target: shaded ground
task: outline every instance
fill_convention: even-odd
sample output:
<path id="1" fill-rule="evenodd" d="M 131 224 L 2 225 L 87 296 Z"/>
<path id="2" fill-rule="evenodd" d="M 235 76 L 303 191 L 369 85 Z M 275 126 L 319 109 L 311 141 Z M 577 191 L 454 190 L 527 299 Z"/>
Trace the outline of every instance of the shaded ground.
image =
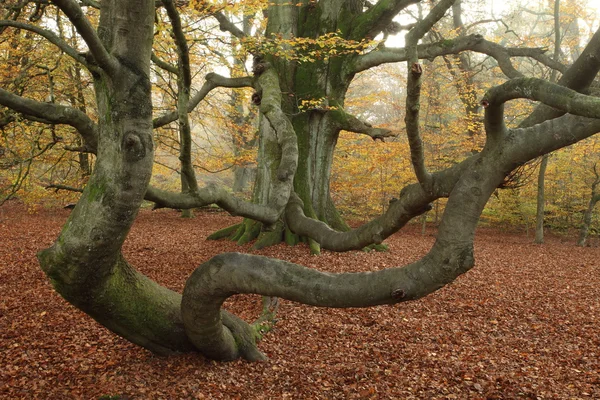
<path id="1" fill-rule="evenodd" d="M 544 246 L 533 245 L 526 237 L 487 230 L 478 231 L 476 246 L 476 268 L 452 284 L 419 302 L 365 309 L 338 310 L 317 308 L 282 301 L 276 328 L 259 346 L 271 359 L 264 363 L 215 363 L 194 355 L 160 358 L 123 340 L 104 329 L 56 295 L 36 263 L 35 252 L 51 244 L 69 213 L 63 210 L 30 215 L 16 205 L 0 208 L 0 399 L 96 399 L 104 395 L 121 395 L 123 399 L 284 399 L 388 398 L 405 399 L 600 399 L 600 248 L 576 248 L 573 242 L 550 237 Z M 192 220 L 180 219 L 173 210 L 143 211 L 126 244 L 125 255 L 139 270 L 178 292 L 195 266 L 221 251 L 248 251 L 229 242 L 205 242 L 206 235 L 237 220 L 222 213 L 205 213 Z M 374 270 L 409 262 L 424 254 L 435 238 L 410 231 L 389 238 L 390 252 L 308 255 L 307 247 L 277 247 L 258 252 L 332 272 Z M 258 314 L 258 296 L 238 296 L 228 308 L 251 321 Z"/>

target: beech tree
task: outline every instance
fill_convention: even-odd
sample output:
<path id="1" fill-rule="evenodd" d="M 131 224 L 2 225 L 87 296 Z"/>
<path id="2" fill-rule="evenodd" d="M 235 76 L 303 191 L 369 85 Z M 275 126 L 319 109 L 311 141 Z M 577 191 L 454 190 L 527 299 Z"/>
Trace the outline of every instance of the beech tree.
<path id="1" fill-rule="evenodd" d="M 220 308 L 227 298 L 238 293 L 254 293 L 324 307 L 365 307 L 415 300 L 443 287 L 474 266 L 473 239 L 479 216 L 491 194 L 510 177 L 512 171 L 534 158 L 600 133 L 600 100 L 589 93 L 600 66 L 600 31 L 596 33 L 571 67 L 559 65 L 536 48 L 505 48 L 473 33 L 435 42 L 428 34 L 458 1 L 380 0 L 376 2 L 330 0 L 289 2 L 277 0 L 266 5 L 267 24 L 264 40 L 248 44 L 255 53 L 253 76 L 230 78 L 208 73 L 201 89 L 193 95 L 178 7 L 187 7 L 169 0 L 103 0 L 99 5 L 92 0 L 52 0 L 48 6 L 37 2 L 19 4 L 20 10 L 56 6 L 70 21 L 87 47 L 85 52 L 72 48 L 50 28 L 23 20 L 24 13 L 10 13 L 0 23 L 4 36 L 23 29 L 43 37 L 86 69 L 94 82 L 98 117 L 91 118 L 80 109 L 57 103 L 45 103 L 0 88 L 0 103 L 31 120 L 72 126 L 81 135 L 86 150 L 98 156 L 90 179 L 55 244 L 39 253 L 40 264 L 58 293 L 112 331 L 158 354 L 195 351 L 215 360 L 264 359 L 256 344 L 261 332 L 259 324 L 248 323 Z M 120 250 L 144 198 L 160 205 L 187 209 L 213 203 L 256 224 L 244 222 L 243 235 L 262 231 L 265 244 L 280 240 L 281 236 L 309 238 L 313 250 L 346 251 L 380 243 L 411 220 L 429 209 L 433 200 L 448 197 L 435 244 L 426 256 L 412 264 L 365 273 L 329 274 L 279 260 L 238 253 L 220 254 L 198 267 L 190 277 L 181 296 L 137 272 Z M 402 61 L 407 65 L 405 128 L 417 182 L 402 188 L 383 216 L 355 229 L 348 229 L 336 213 L 329 192 L 330 167 L 337 137 L 341 130 L 358 132 L 381 140 L 397 133 L 371 126 L 344 111 L 344 96 L 355 74 L 381 64 Z M 255 87 L 254 101 L 260 113 L 259 165 L 254 202 L 245 201 L 216 186 L 197 187 L 185 171 L 188 185 L 184 193 L 170 193 L 149 186 L 153 162 L 153 129 L 177 120 L 185 128 L 188 113 L 214 88 L 220 87 Z M 419 120 L 420 88 L 424 73 L 421 59 L 470 51 L 492 56 L 510 80 L 489 89 L 480 103 L 484 110 L 485 144 L 483 150 L 446 169 L 432 172 L 425 163 Z M 159 7 L 166 9 L 179 52 L 177 67 L 164 65 L 178 75 L 180 92 L 177 109 L 163 115 L 153 116 L 151 62 L 161 63 L 152 53 L 155 13 Z M 508 129 L 504 122 L 504 103 L 520 97 L 541 102 L 519 129 Z M 512 57 L 532 57 L 562 72 L 557 84 L 523 74 L 512 63 Z M 242 39 L 245 34 L 212 3 L 202 2 L 193 5 L 215 17 L 221 28 Z M 372 43 L 378 35 L 405 29 L 406 45 L 400 49 Z M 393 21 L 395 16 L 418 4 L 422 15 L 404 28 Z"/>

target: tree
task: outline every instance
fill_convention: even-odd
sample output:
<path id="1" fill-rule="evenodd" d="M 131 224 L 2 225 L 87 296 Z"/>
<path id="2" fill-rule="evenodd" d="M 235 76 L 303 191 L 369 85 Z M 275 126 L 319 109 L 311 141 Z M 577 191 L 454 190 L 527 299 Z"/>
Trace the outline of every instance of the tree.
<path id="1" fill-rule="evenodd" d="M 265 358 L 255 345 L 261 330 L 220 308 L 227 297 L 239 293 L 255 293 L 326 307 L 364 307 L 415 300 L 441 288 L 474 266 L 473 239 L 479 216 L 488 199 L 514 169 L 535 158 L 600 132 L 600 99 L 579 92 L 587 90 L 600 69 L 600 31 L 596 33 L 575 63 L 565 70 L 557 84 L 525 76 L 513 67 L 510 57 L 527 55 L 544 59 L 540 49 L 505 48 L 474 34 L 425 44 L 418 43 L 446 14 L 455 1 L 442 0 L 431 6 L 423 18 L 417 18 L 408 31 L 405 48 L 395 49 L 370 44 L 372 39 L 389 28 L 393 17 L 418 0 L 381 0 L 372 5 L 358 1 L 301 1 L 296 4 L 278 1 L 268 4 L 267 45 L 257 47 L 253 77 L 227 78 L 209 73 L 201 90 L 189 98 L 187 110 L 193 109 L 213 88 L 254 86 L 261 119 L 257 203 L 244 201 L 213 185 L 184 193 L 169 193 L 149 186 L 154 156 L 153 127 L 184 117 L 186 106 L 153 119 L 151 68 L 155 7 L 166 7 L 176 36 L 176 5 L 170 0 L 158 2 L 141 0 L 106 0 L 100 4 L 97 28 L 88 18 L 90 0 L 83 7 L 73 0 L 52 1 L 71 22 L 89 49 L 85 54 L 76 51 L 46 27 L 12 19 L 0 20 L 0 25 L 38 33 L 84 67 L 93 79 L 97 111 L 97 122 L 75 107 L 54 103 L 44 103 L 0 88 L 0 103 L 30 119 L 74 127 L 97 159 L 88 183 L 55 244 L 39 253 L 39 262 L 58 293 L 112 331 L 155 352 L 164 353 L 198 350 L 207 357 L 220 360 Z M 165 288 L 136 271 L 121 254 L 121 247 L 144 199 L 182 209 L 215 203 L 235 214 L 250 218 L 276 230 L 283 220 L 292 235 L 309 238 L 322 247 L 339 252 L 378 243 L 430 208 L 433 200 L 448 197 L 435 244 L 425 257 L 406 266 L 365 273 L 329 274 L 274 259 L 235 253 L 222 254 L 201 265 L 189 278 L 182 296 Z M 343 129 L 382 139 L 392 132 L 372 127 L 344 111 L 344 96 L 352 76 L 377 64 L 407 60 L 406 106 L 405 119 L 407 138 L 417 182 L 404 187 L 382 216 L 354 230 L 335 231 L 323 221 L 336 225 L 329 194 L 329 170 L 337 134 Z M 513 79 L 489 90 L 482 100 L 486 141 L 483 150 L 444 170 L 430 172 L 425 163 L 419 112 L 423 67 L 418 60 L 469 50 L 492 55 Z M 519 129 L 509 129 L 504 122 L 504 103 L 519 97 L 542 102 Z M 217 9 L 201 2 L 225 30 L 242 35 Z M 306 42 L 306 52 L 296 53 L 293 48 Z M 327 54 L 318 54 L 320 47 L 327 47 Z"/>
<path id="2" fill-rule="evenodd" d="M 583 221 L 580 231 L 578 242 L 578 246 L 584 246 L 586 242 L 588 236 L 589 230 L 592 220 L 593 211 L 596 203 L 600 201 L 600 194 L 598 191 L 598 186 L 600 183 L 600 174 L 598 171 L 598 163 L 596 162 L 593 166 L 593 170 L 595 177 L 591 185 L 591 194 L 589 202 L 587 207 L 584 212 Z"/>

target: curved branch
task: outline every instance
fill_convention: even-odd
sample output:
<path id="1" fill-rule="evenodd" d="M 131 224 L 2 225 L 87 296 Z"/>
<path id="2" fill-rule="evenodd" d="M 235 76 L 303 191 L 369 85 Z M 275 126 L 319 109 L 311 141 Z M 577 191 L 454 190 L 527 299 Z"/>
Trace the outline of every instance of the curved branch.
<path id="1" fill-rule="evenodd" d="M 19 96 L 0 88 L 0 104 L 25 115 L 41 119 L 46 122 L 58 124 L 65 124 L 74 127 L 81 135 L 85 142 L 86 146 L 91 152 L 97 150 L 98 138 L 97 125 L 83 112 L 75 108 L 52 103 L 45 103 L 29 99 Z"/>
<path id="2" fill-rule="evenodd" d="M 240 216 L 257 220 L 267 224 L 273 224 L 278 220 L 280 213 L 273 209 L 244 200 L 237 198 L 221 186 L 213 185 L 208 186 L 189 193 L 174 193 L 149 186 L 146 192 L 144 199 L 156 203 L 158 208 L 164 207 L 186 209 L 198 208 L 212 204 L 216 204 L 234 216 Z"/>
<path id="3" fill-rule="evenodd" d="M 569 114 L 549 120 L 527 128 L 509 130 L 505 140 L 506 144 L 504 152 L 502 155 L 504 164 L 509 168 L 515 165 L 521 165 L 530 160 L 556 150 L 570 145 L 596 134 L 600 132 L 600 120 L 581 117 Z"/>
<path id="4" fill-rule="evenodd" d="M 188 112 L 193 111 L 202 100 L 214 89 L 218 87 L 240 88 L 245 87 L 253 87 L 253 78 L 249 77 L 231 78 L 224 77 L 215 73 L 210 73 L 206 75 L 206 81 L 202 87 L 190 100 L 188 107 Z M 153 120 L 153 127 L 158 128 L 177 120 L 178 116 L 177 110 L 172 112 L 166 113 L 158 117 Z"/>
<path id="5" fill-rule="evenodd" d="M 512 64 L 510 57 L 530 57 L 549 67 L 564 73 L 568 68 L 553 60 L 545 54 L 546 50 L 542 48 L 507 48 L 484 39 L 480 34 L 473 34 L 459 37 L 455 39 L 448 39 L 428 44 L 417 45 L 418 58 L 432 60 L 440 56 L 455 54 L 464 51 L 473 51 L 488 55 L 496 60 L 503 73 L 510 78 L 515 78 L 523 76 Z M 382 47 L 358 57 L 350 73 L 357 73 L 382 64 L 408 61 L 407 48 L 392 48 Z"/>
<path id="6" fill-rule="evenodd" d="M 450 40 L 444 40 L 432 43 L 417 45 L 418 58 L 432 60 L 439 56 L 459 53 L 459 52 L 472 49 L 478 43 L 484 40 L 483 36 L 479 35 L 470 35 Z M 366 54 L 356 57 L 356 61 L 351 73 L 356 73 L 361 72 L 373 67 L 387 63 L 403 62 L 408 59 L 406 48 L 395 48 L 381 47 Z"/>
<path id="7" fill-rule="evenodd" d="M 435 23 L 441 19 L 456 0 L 441 0 L 430 12 L 424 19 L 420 21 L 410 30 L 406 36 L 407 67 L 408 67 L 405 123 L 411 155 L 411 161 L 417 178 L 420 184 L 425 188 L 430 188 L 432 176 L 428 171 L 425 164 L 423 144 L 420 131 L 419 120 L 420 98 L 422 74 L 422 67 L 418 62 L 419 58 L 417 45 L 419 40 L 433 27 Z"/>
<path id="8" fill-rule="evenodd" d="M 600 29 L 598 29 L 579 57 L 564 73 L 557 83 L 561 85 L 580 92 L 587 91 L 600 70 Z M 518 126 L 523 127 L 529 127 L 546 120 L 560 116 L 562 112 L 542 104 L 541 104 Z"/>
<path id="9" fill-rule="evenodd" d="M 118 67 L 118 61 L 107 51 L 92 25 L 85 15 L 79 4 L 72 0 L 52 0 L 52 1 L 69 19 L 87 45 L 91 54 L 100 67 L 111 75 Z"/>
<path id="10" fill-rule="evenodd" d="M 433 173 L 433 185 L 430 193 L 426 193 L 420 184 L 411 184 L 402 190 L 398 199 L 391 199 L 388 210 L 384 214 L 357 228 L 344 232 L 335 231 L 326 224 L 320 221 L 304 216 L 302 201 L 294 193 L 286 209 L 286 221 L 291 231 L 299 235 L 309 237 L 320 243 L 322 248 L 339 252 L 362 249 L 372 244 L 379 244 L 388 237 L 397 232 L 413 218 L 431 209 L 430 203 L 439 198 L 448 197 L 463 173 L 471 168 L 479 156 L 473 156 L 452 167 L 442 171 Z"/>
<path id="11" fill-rule="evenodd" d="M 179 75 L 179 70 L 174 66 L 162 60 L 153 52 L 151 56 L 151 58 L 152 62 L 160 68 L 171 73 L 175 75 Z"/>
<path id="12" fill-rule="evenodd" d="M 46 39 L 57 47 L 66 54 L 89 69 L 93 70 L 93 67 L 89 65 L 86 59 L 57 35 L 51 31 L 39 27 L 34 25 L 12 20 L 0 20 L 0 27 L 13 27 L 19 29 L 27 30 L 38 34 Z"/>
<path id="13" fill-rule="evenodd" d="M 522 98 L 539 101 L 549 106 L 566 113 L 591 118 L 600 118 L 600 98 L 581 94 L 574 90 L 537 78 L 518 78 L 506 82 L 489 90 L 485 95 L 482 101 L 482 104 L 486 110 L 485 124 L 486 122 L 486 132 L 489 126 L 491 132 L 497 127 L 504 127 L 503 103 L 513 99 Z"/>

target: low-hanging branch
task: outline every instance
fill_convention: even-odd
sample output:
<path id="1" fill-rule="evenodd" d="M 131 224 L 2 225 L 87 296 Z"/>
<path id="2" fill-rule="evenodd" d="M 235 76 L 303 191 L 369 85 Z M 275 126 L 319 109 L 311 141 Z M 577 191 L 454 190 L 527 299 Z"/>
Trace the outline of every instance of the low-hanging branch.
<path id="1" fill-rule="evenodd" d="M 41 102 L 16 95 L 4 89 L 0 88 L 0 104 L 10 108 L 26 116 L 38 118 L 50 123 L 70 125 L 76 129 L 85 141 L 85 146 L 93 152 L 97 148 L 98 138 L 97 125 L 83 112 L 75 108 L 53 103 L 49 103 Z"/>
<path id="2" fill-rule="evenodd" d="M 228 78 L 214 73 L 208 73 L 205 78 L 205 82 L 200 90 L 191 98 L 187 110 L 191 113 L 205 97 L 214 89 L 220 87 L 236 88 L 249 87 L 253 87 L 253 78 L 251 77 Z M 178 119 L 178 115 L 177 111 L 173 111 L 164 114 L 153 119 L 153 128 L 158 128 L 175 121 Z"/>
<path id="3" fill-rule="evenodd" d="M 323 222 L 308 217 L 304 214 L 302 202 L 296 194 L 292 194 L 290 201 L 286 209 L 286 221 L 291 231 L 299 235 L 309 237 L 320 243 L 321 247 L 328 250 L 341 252 L 362 249 L 373 244 L 378 244 L 393 234 L 397 232 L 413 218 L 431 209 L 431 203 L 436 199 L 448 197 L 463 173 L 471 168 L 478 158 L 477 154 L 470 157 L 450 168 L 434 173 L 433 185 L 429 193 L 425 192 L 420 184 L 412 184 L 404 188 L 397 199 L 393 198 L 389 203 L 389 207 L 385 213 L 363 225 L 345 232 L 336 231 Z"/>

